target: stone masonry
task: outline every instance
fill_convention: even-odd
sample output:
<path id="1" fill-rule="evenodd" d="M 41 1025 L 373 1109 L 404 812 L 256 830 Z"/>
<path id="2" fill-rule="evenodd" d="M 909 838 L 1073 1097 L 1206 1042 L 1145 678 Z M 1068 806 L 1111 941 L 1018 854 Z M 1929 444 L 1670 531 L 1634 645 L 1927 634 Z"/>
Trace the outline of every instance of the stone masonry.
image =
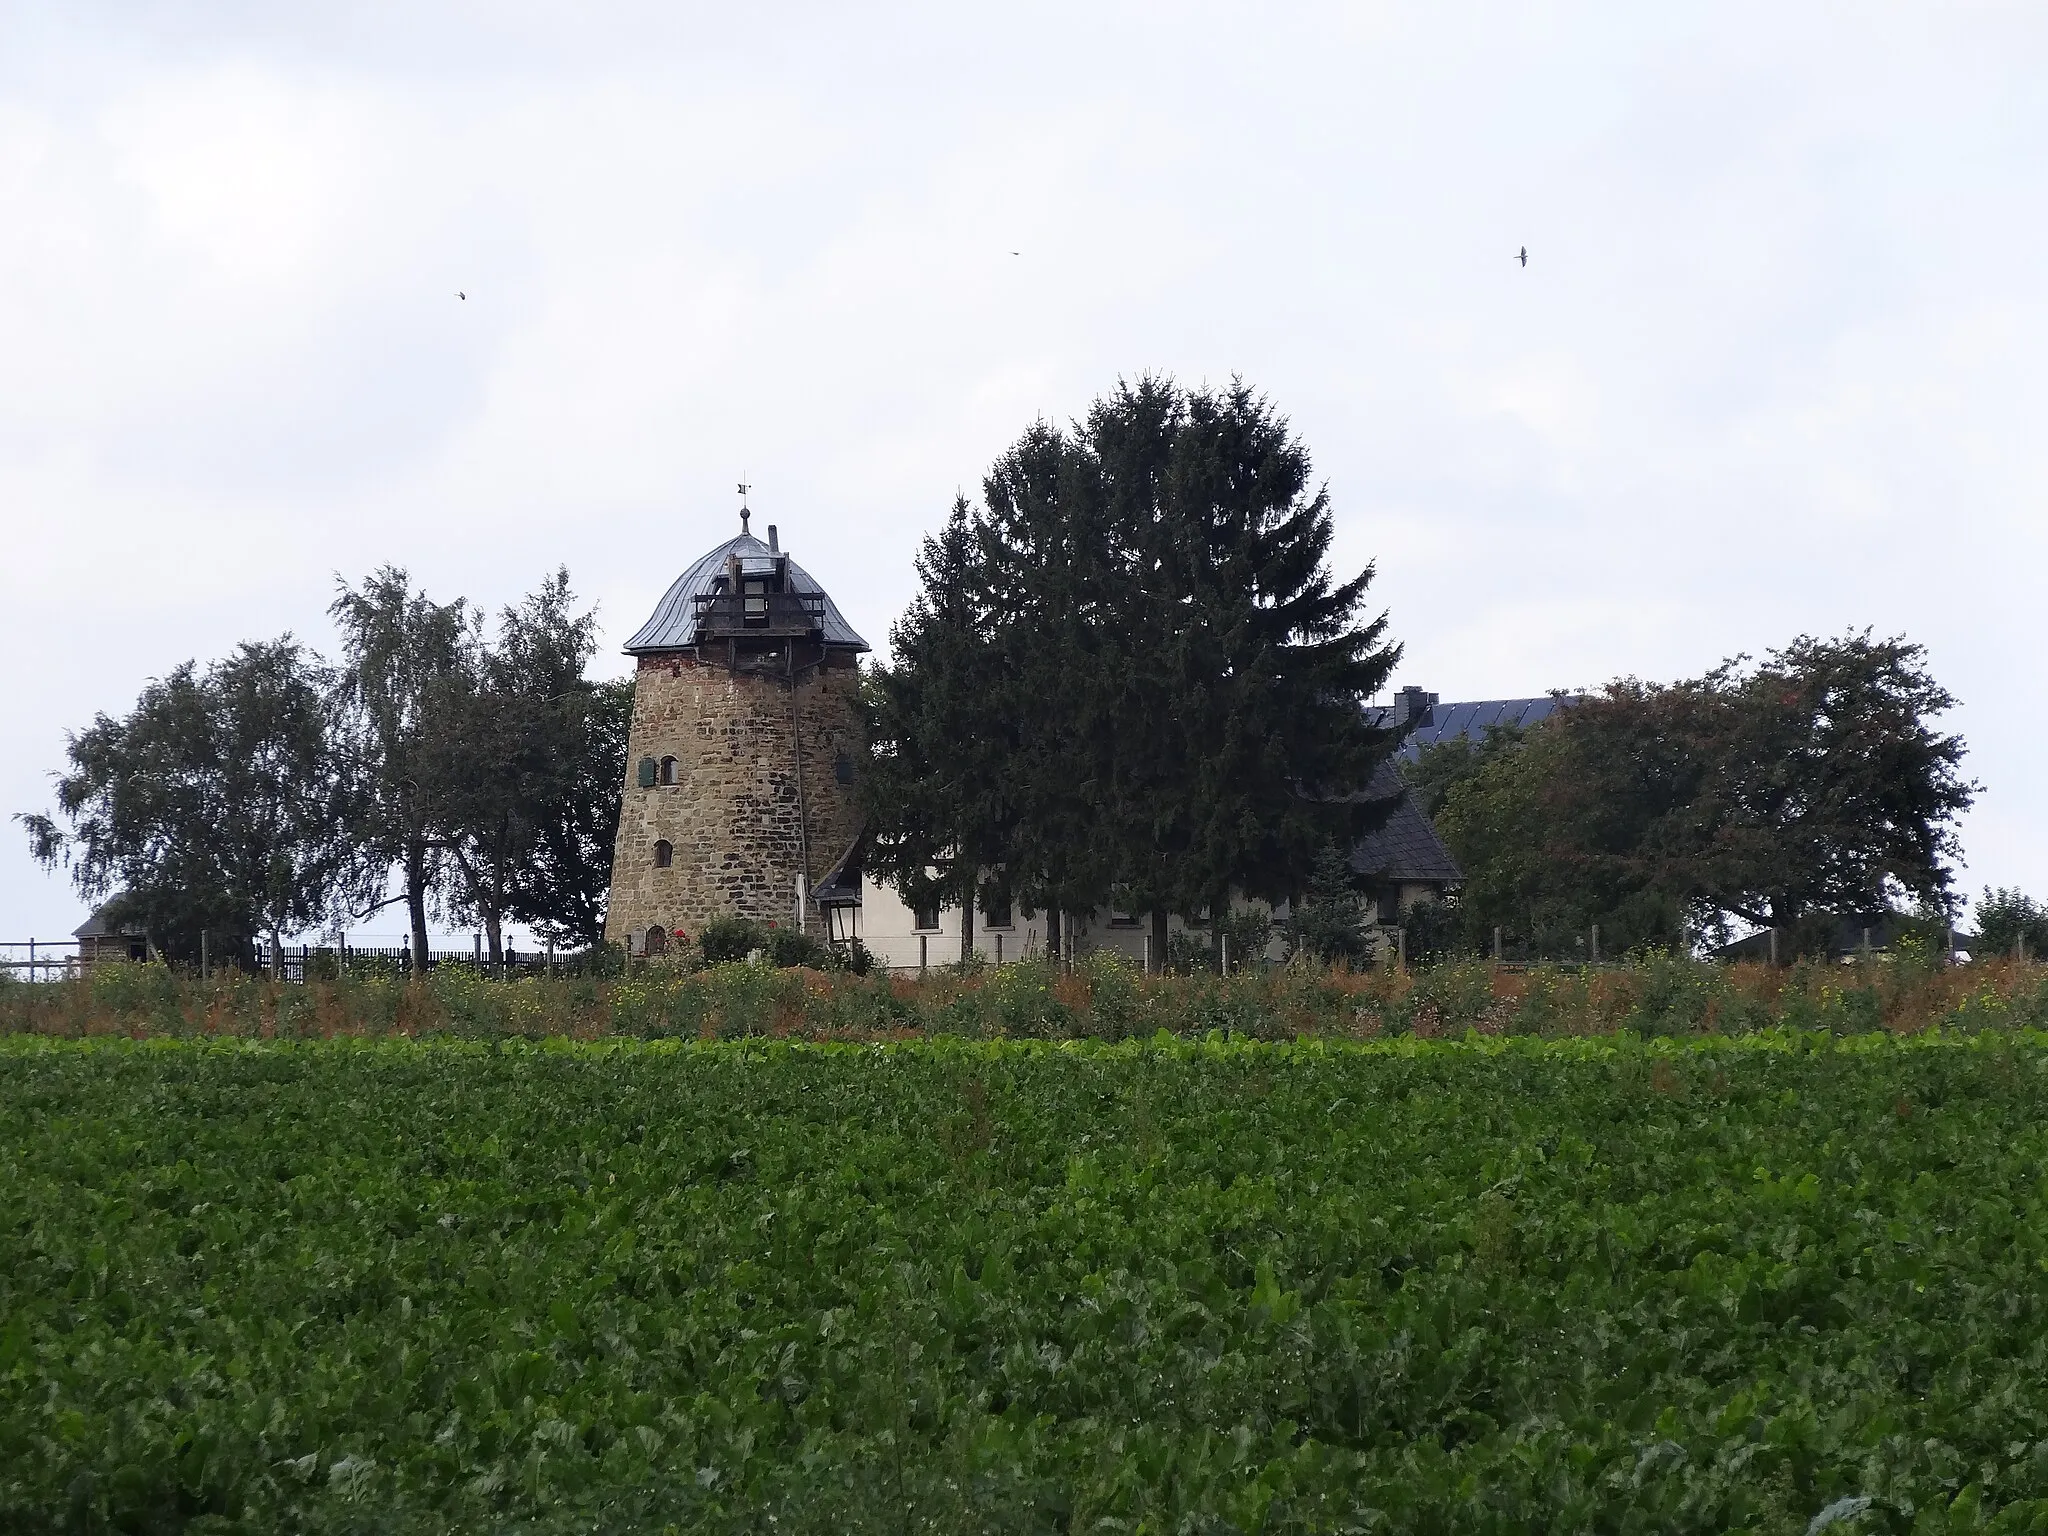
<path id="1" fill-rule="evenodd" d="M 639 657 L 627 768 L 606 926 L 606 940 L 643 952 L 649 928 L 693 934 L 710 918 L 733 915 L 790 926 L 795 920 L 797 876 L 804 873 L 807 889 L 827 874 L 860 830 L 855 790 L 845 779 L 859 745 L 858 672 L 854 656 L 838 651 L 799 674 L 794 689 L 783 675 L 698 661 L 692 652 L 657 652 Z M 642 788 L 639 764 L 674 758 L 673 782 Z M 820 912 L 811 904 L 805 918 L 811 933 L 824 934 Z M 669 867 L 657 867 L 656 844 L 665 840 L 672 849 Z"/>

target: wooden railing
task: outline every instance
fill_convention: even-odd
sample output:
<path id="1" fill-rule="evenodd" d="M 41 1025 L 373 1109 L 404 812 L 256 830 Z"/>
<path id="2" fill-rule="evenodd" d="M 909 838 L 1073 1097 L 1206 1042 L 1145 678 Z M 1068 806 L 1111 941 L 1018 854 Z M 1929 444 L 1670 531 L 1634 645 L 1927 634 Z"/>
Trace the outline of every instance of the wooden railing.
<path id="1" fill-rule="evenodd" d="M 801 637 L 818 631 L 823 625 L 825 598 L 819 593 L 730 594 L 722 593 L 699 594 L 694 600 L 697 638 L 756 635 Z"/>

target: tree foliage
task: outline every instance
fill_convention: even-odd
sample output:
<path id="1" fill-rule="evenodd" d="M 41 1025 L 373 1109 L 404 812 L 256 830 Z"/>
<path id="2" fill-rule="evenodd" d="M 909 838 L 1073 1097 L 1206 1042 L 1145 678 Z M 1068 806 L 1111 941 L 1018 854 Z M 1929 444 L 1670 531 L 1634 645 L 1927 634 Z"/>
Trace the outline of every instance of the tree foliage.
<path id="1" fill-rule="evenodd" d="M 1371 569 L 1340 582 L 1326 568 L 1332 530 L 1328 494 L 1311 484 L 1309 455 L 1280 414 L 1240 383 L 1211 392 L 1148 376 L 1116 388 L 1069 429 L 1038 421 L 989 469 L 979 509 L 961 499 L 918 563 L 922 591 L 892 636 L 896 661 L 876 674 L 868 802 L 883 873 L 910 890 L 941 883 L 952 900 L 978 878 L 1050 909 L 1118 908 L 1201 915 L 1234 889 L 1276 900 L 1295 895 L 1325 843 L 1352 839 L 1386 810 L 1359 795 L 1393 740 L 1367 724 L 1360 704 L 1383 685 L 1399 652 L 1385 640 L 1385 618 L 1360 618 Z"/>
<path id="2" fill-rule="evenodd" d="M 1438 827 L 1468 875 L 1462 909 L 1476 939 L 1495 924 L 1543 946 L 1600 924 L 1605 946 L 1676 943 L 1684 923 L 1711 930 L 1735 923 L 1793 929 L 1822 914 L 1876 913 L 1908 895 L 1938 905 L 1948 900 L 1956 821 L 1976 792 L 1961 772 L 1965 743 L 1932 724 L 1954 701 L 1926 672 L 1923 649 L 1898 638 L 1875 640 L 1864 631 L 1824 642 L 1803 636 L 1757 663 L 1735 657 L 1701 678 L 1658 687 L 1629 678 L 1553 714 L 1521 736 L 1423 757 L 1424 794 L 1441 798 Z"/>
<path id="3" fill-rule="evenodd" d="M 1979 959 L 2014 954 L 2024 945 L 2026 953 L 2037 959 L 2048 955 L 2048 907 L 2034 900 L 2015 887 L 1993 889 L 1987 886 L 1982 896 L 1975 904 L 1974 917 L 1977 934 L 1972 956 Z"/>
<path id="4" fill-rule="evenodd" d="M 1003 754 L 1018 744 L 1011 733 L 994 734 L 988 692 L 1000 670 L 985 650 L 990 634 L 987 583 L 978 563 L 976 529 L 965 497 L 958 497 L 943 529 L 924 540 L 916 564 L 921 590 L 890 632 L 895 666 L 873 669 L 866 686 L 873 752 L 862 782 L 866 805 L 879 812 L 866 870 L 892 884 L 915 906 L 952 900 L 971 912 L 983 860 L 1000 858 L 1015 824 L 1005 813 Z M 962 927 L 963 960 L 972 951 L 971 920 Z"/>
<path id="5" fill-rule="evenodd" d="M 440 605 L 413 589 L 407 571 L 387 564 L 355 589 L 344 584 L 329 609 L 342 637 L 344 657 L 340 694 L 349 709 L 351 745 L 369 793 L 356 835 L 385 868 L 396 867 L 408 916 L 411 949 L 423 961 L 428 952 L 428 907 L 440 889 L 452 807 L 448 801 L 447 755 L 437 728 L 440 710 L 454 707 L 469 682 L 468 668 L 477 644 L 471 612 L 463 599 Z"/>
<path id="6" fill-rule="evenodd" d="M 272 642 L 246 643 L 202 673 L 192 661 L 147 686 L 131 713 L 117 720 L 103 714 L 68 744 L 69 769 L 57 779 L 57 805 L 68 831 L 47 815 L 25 816 L 34 855 L 47 865 L 68 862 L 80 893 L 92 900 L 112 896 L 106 915 L 110 925 L 140 924 L 160 950 L 176 959 L 196 960 L 205 939 L 222 958 L 243 950 L 258 936 L 277 937 L 325 922 L 358 899 L 370 875 L 348 831 L 362 800 L 347 757 L 337 751 L 331 672 L 288 636 Z"/>
<path id="7" fill-rule="evenodd" d="M 479 612 L 461 598 L 443 605 L 412 589 L 407 572 L 387 565 L 356 589 L 344 588 L 331 609 L 345 641 L 342 695 L 350 706 L 351 738 L 373 792 L 358 832 L 367 848 L 398 873 L 415 952 L 425 953 L 429 910 L 480 925 L 494 961 L 501 957 L 504 922 L 519 919 L 554 942 L 599 944 L 617 820 L 631 704 L 631 683 L 596 683 L 583 675 L 595 651 L 595 614 L 578 611 L 566 569 L 558 570 L 520 603 L 502 608 L 493 636 Z"/>
<path id="8" fill-rule="evenodd" d="M 217 956 L 376 910 L 395 865 L 416 953 L 426 953 L 428 911 L 475 920 L 490 933 L 492 959 L 500 958 L 503 921 L 524 921 L 552 943 L 600 944 L 633 694 L 630 680 L 593 682 L 583 675 L 595 649 L 595 615 L 579 611 L 564 570 L 500 614 L 494 638 L 465 601 L 439 605 L 412 589 L 405 572 L 388 566 L 333 603 L 346 660 L 332 668 L 291 640 L 247 644 L 203 673 L 190 661 L 149 686 L 126 718 L 101 717 L 69 741 L 69 770 L 58 777 L 58 815 L 22 815 L 34 856 L 47 865 L 69 864 L 82 895 L 114 898 L 106 916 L 116 926 L 138 922 L 172 959 L 197 959 L 203 931 Z"/>
<path id="9" fill-rule="evenodd" d="M 523 919 L 552 940 L 600 943 L 602 904 L 609 878 L 631 697 L 622 722 L 615 687 L 607 694 L 583 676 L 595 649 L 595 612 L 578 613 L 566 569 L 560 569 L 520 603 L 501 609 L 494 639 L 477 626 L 466 626 L 458 665 L 433 686 L 420 755 L 431 818 L 448 861 L 447 912 L 481 925 L 493 963 L 502 958 L 504 921 Z"/>

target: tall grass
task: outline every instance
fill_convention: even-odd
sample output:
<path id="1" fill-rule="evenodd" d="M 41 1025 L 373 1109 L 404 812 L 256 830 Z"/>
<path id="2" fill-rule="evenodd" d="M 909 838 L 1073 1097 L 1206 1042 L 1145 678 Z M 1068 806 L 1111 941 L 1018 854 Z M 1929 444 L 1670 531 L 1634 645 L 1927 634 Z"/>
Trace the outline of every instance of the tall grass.
<path id="1" fill-rule="evenodd" d="M 927 1035 L 1053 1039 L 1226 1032 L 1254 1038 L 1601 1034 L 1622 1031 L 1646 1035 L 1738 1034 L 1780 1026 L 1837 1033 L 2048 1027 L 2048 965 L 2007 960 L 1951 967 L 1909 957 L 1840 966 L 1715 965 L 1660 956 L 1605 969 L 1505 968 L 1482 962 L 1367 972 L 1288 967 L 1245 976 L 1145 977 L 1108 955 L 1096 955 L 1071 975 L 1034 963 L 914 979 L 728 964 L 697 971 L 651 969 L 628 978 L 488 980 L 465 968 L 441 968 L 420 979 L 350 975 L 297 986 L 239 974 L 203 981 L 158 965 L 112 964 L 55 984 L 0 979 L 0 1032 L 285 1038 L 357 1035 L 764 1037 L 859 1041 Z"/>

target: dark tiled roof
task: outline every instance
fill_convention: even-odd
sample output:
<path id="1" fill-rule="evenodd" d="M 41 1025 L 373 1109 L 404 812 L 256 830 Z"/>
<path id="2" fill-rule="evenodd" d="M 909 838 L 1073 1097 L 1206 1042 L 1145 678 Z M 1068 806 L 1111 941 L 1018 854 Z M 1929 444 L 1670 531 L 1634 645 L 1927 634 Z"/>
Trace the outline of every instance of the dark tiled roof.
<path id="1" fill-rule="evenodd" d="M 862 905 L 862 867 L 866 844 L 866 828 L 864 824 L 861 830 L 831 869 L 812 889 L 812 900 L 821 907 L 836 905 Z"/>
<path id="2" fill-rule="evenodd" d="M 1362 840 L 1352 852 L 1350 863 L 1355 874 L 1384 881 L 1451 884 L 1463 881 L 1462 871 L 1400 779 L 1399 763 L 1415 761 L 1423 747 L 1458 738 L 1480 738 L 1496 727 L 1527 728 L 1573 701 L 1572 696 L 1548 695 L 1530 698 L 1440 703 L 1435 695 L 1410 687 L 1396 695 L 1396 704 L 1366 708 L 1367 720 L 1376 727 L 1406 731 L 1395 757 L 1383 764 L 1365 793 L 1365 799 L 1398 798 L 1385 824 Z"/>
<path id="3" fill-rule="evenodd" d="M 866 651 L 871 648 L 848 624 L 823 588 L 794 562 L 745 532 L 699 557 L 670 587 L 647 622 L 627 641 L 623 649 L 629 654 L 689 648 L 695 641 L 695 596 L 711 591 L 714 581 L 723 574 L 729 553 L 739 556 L 743 571 L 767 571 L 777 559 L 784 560 L 789 591 L 824 596 L 822 639 L 826 645 Z"/>
<path id="4" fill-rule="evenodd" d="M 110 928 L 105 922 L 105 913 L 112 902 L 102 904 L 93 911 L 83 924 L 74 930 L 73 937 L 79 939 L 95 939 L 105 937 L 145 937 L 145 930 L 137 924 L 125 924 L 118 928 Z"/>
<path id="5" fill-rule="evenodd" d="M 1478 739 L 1495 727 L 1527 727 L 1575 701 L 1571 696 L 1547 695 L 1534 698 L 1438 703 L 1433 695 L 1424 695 L 1429 702 L 1405 738 L 1399 756 L 1414 761 L 1423 747 L 1459 737 Z M 1381 728 L 1401 725 L 1399 706 L 1368 706 L 1366 713 L 1370 723 Z"/>
<path id="6" fill-rule="evenodd" d="M 1385 822 L 1354 845 L 1348 862 L 1357 875 L 1388 882 L 1458 883 L 1463 877 L 1460 869 L 1403 782 L 1397 763 L 1391 759 L 1381 764 L 1367 788 L 1365 797 L 1376 800 L 1391 799 L 1395 802 Z"/>

